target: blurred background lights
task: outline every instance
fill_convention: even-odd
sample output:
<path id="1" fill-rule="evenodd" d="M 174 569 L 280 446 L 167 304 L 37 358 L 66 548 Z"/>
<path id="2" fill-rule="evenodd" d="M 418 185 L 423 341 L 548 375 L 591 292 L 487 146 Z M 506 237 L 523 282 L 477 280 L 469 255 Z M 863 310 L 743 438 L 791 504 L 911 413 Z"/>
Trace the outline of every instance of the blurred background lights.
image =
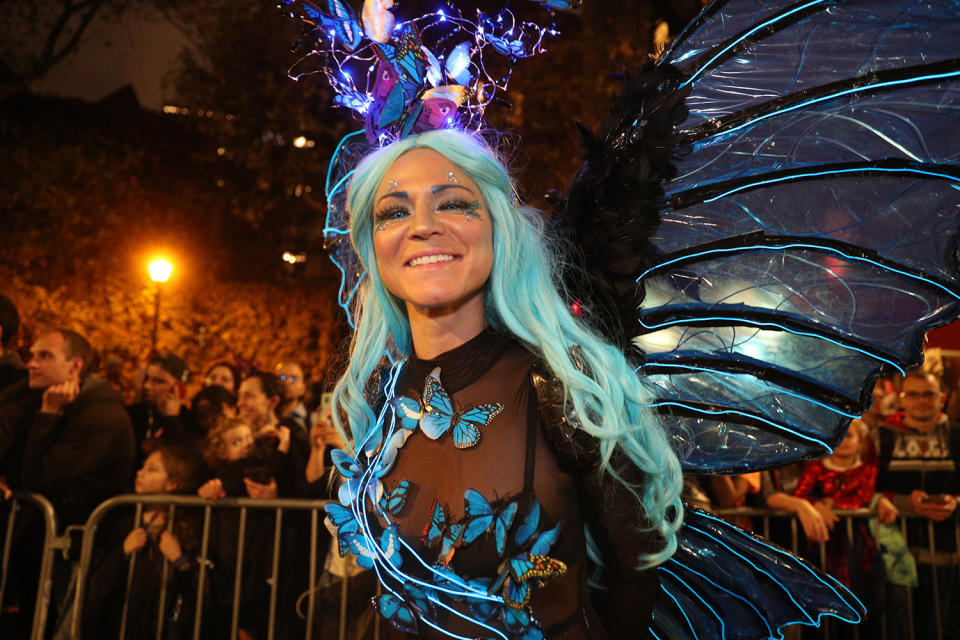
<path id="1" fill-rule="evenodd" d="M 306 254 L 302 253 L 298 253 L 284 252 L 282 255 L 282 260 L 290 264 L 295 264 L 302 263 L 306 261 Z"/>
<path id="2" fill-rule="evenodd" d="M 148 266 L 148 269 L 151 280 L 155 282 L 166 282 L 169 278 L 172 272 L 172 266 L 170 262 L 164 259 L 157 259 L 150 262 Z"/>

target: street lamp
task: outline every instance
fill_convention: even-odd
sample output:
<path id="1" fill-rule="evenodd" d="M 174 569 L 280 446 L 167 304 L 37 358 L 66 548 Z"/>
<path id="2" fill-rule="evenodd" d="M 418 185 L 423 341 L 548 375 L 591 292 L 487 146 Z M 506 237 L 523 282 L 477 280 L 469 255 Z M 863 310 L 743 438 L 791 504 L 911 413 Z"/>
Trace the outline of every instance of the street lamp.
<path id="1" fill-rule="evenodd" d="M 159 312 L 162 284 L 168 281 L 172 271 L 172 266 L 170 262 L 164 259 L 157 259 L 149 263 L 148 270 L 151 280 L 156 283 L 156 288 L 154 318 L 152 336 L 152 351 L 156 353 L 158 330 Z"/>

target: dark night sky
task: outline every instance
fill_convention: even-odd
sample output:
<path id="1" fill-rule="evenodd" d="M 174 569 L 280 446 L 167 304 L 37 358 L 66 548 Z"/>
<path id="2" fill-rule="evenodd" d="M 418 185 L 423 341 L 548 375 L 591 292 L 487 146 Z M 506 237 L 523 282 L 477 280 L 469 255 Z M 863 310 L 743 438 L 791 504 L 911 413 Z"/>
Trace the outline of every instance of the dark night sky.
<path id="1" fill-rule="evenodd" d="M 164 103 L 164 96 L 169 98 L 170 94 L 163 89 L 164 78 L 172 68 L 178 53 L 187 43 L 186 38 L 170 23 L 158 16 L 145 16 L 130 14 L 120 23 L 106 23 L 102 19 L 92 24 L 76 54 L 57 66 L 44 78 L 32 86 L 32 90 L 39 93 L 49 93 L 95 101 L 128 84 L 133 84 L 142 107 L 159 111 Z"/>

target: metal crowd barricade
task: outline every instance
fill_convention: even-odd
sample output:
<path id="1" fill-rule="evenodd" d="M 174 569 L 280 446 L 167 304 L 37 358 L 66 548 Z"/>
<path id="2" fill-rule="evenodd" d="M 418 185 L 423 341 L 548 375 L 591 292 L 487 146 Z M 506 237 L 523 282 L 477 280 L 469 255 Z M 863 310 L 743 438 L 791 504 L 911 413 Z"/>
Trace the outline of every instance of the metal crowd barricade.
<path id="1" fill-rule="evenodd" d="M 797 518 L 791 513 L 768 509 L 749 508 L 713 509 L 716 515 L 733 518 L 744 517 L 755 519 L 762 519 L 760 528 L 755 528 L 755 532 L 759 533 L 769 538 L 771 519 L 790 519 L 791 543 L 789 548 L 794 554 L 802 556 Z M 925 519 L 927 526 L 928 550 L 931 560 L 930 566 L 933 590 L 933 605 L 937 631 L 936 640 L 942 640 L 943 636 L 942 622 L 944 610 L 941 602 L 938 581 L 938 555 L 935 548 L 935 534 L 933 521 Z M 855 520 L 869 520 L 876 517 L 876 511 L 868 509 L 833 511 L 840 519 L 833 532 L 842 531 L 846 537 L 848 544 L 852 544 L 854 535 L 853 524 Z M 906 589 L 907 629 L 909 640 L 915 640 L 913 589 Z M 907 520 L 916 516 L 902 516 L 898 518 L 901 534 L 907 546 L 912 548 L 908 535 Z M 882 635 L 880 640 L 886 640 L 888 633 L 888 623 L 884 606 L 880 609 Z M 819 568 L 826 570 L 826 544 L 819 543 Z M 953 515 L 956 523 L 954 530 L 956 549 L 960 551 L 960 521 L 956 521 L 960 513 Z M 830 626 L 823 626 L 823 638 L 830 640 Z M 855 639 L 860 636 L 858 625 L 851 625 L 852 633 Z M 878 554 L 875 561 L 882 562 Z M 919 572 L 925 570 L 918 567 Z M 935 640 L 925 638 L 921 640 Z"/>
<path id="2" fill-rule="evenodd" d="M 313 638 L 317 595 L 318 532 L 322 521 L 323 500 L 229 498 L 217 501 L 208 501 L 198 497 L 188 496 L 156 495 L 150 496 L 130 494 L 115 497 L 97 506 L 86 522 L 76 583 L 74 614 L 70 626 L 70 638 L 78 640 L 82 637 L 84 604 L 87 593 L 96 536 L 100 525 L 106 515 L 115 509 L 125 506 L 135 506 L 135 523 L 140 523 L 144 506 L 161 505 L 168 509 L 167 532 L 172 530 L 178 509 L 203 509 L 203 519 L 198 562 L 197 588 L 192 638 L 199 640 L 203 622 L 204 598 L 210 562 L 210 536 L 212 512 L 216 510 L 239 510 L 239 524 L 237 532 L 237 556 L 235 568 L 230 638 L 236 638 L 238 633 L 240 598 L 244 569 L 243 564 L 247 533 L 249 511 L 272 511 L 274 515 L 272 562 L 269 584 L 269 615 L 266 640 L 272 640 L 276 633 L 277 595 L 280 566 L 280 551 L 284 511 L 306 511 L 310 513 L 310 542 L 306 622 L 306 640 Z M 155 636 L 158 640 L 163 637 L 166 606 L 165 597 L 169 564 L 164 558 L 159 601 L 157 605 L 159 614 Z M 131 583 L 138 553 L 130 554 L 121 623 L 120 640 L 125 637 Z M 347 576 L 343 576 L 342 597 L 339 625 L 341 640 L 347 623 L 346 610 Z"/>
<path id="3" fill-rule="evenodd" d="M 102 520 L 110 511 L 123 506 L 135 506 L 135 521 L 139 523 L 144 506 L 163 505 L 168 509 L 167 530 L 171 530 L 178 510 L 203 509 L 203 523 L 199 553 L 195 615 L 193 622 L 193 639 L 201 638 L 207 568 L 209 563 L 211 518 L 214 510 L 225 509 L 240 510 L 237 530 L 237 557 L 234 579 L 230 637 L 237 637 L 244 550 L 249 510 L 274 512 L 272 562 L 269 584 L 269 613 L 267 640 L 273 640 L 276 632 L 277 598 L 281 538 L 285 510 L 310 512 L 309 571 L 305 636 L 308 640 L 318 636 L 314 625 L 317 606 L 319 526 L 324 514 L 320 513 L 326 501 L 316 500 L 230 498 L 214 502 L 195 497 L 162 495 L 152 496 L 126 495 L 110 499 L 96 508 L 85 525 L 80 562 L 76 581 L 75 610 L 70 626 L 70 639 L 80 640 L 83 620 L 83 607 L 96 535 Z M 66 544 L 52 533 L 56 531 L 52 508 L 42 497 L 18 493 L 17 499 L 35 501 L 43 507 L 47 522 L 47 533 L 32 639 L 41 639 L 50 595 L 50 577 L 54 551 Z M 802 556 L 800 531 L 796 517 L 789 513 L 767 509 L 738 508 L 715 510 L 715 514 L 726 517 L 749 517 L 754 519 L 756 532 L 769 538 L 771 520 L 778 519 L 789 521 L 790 550 Z M 835 510 L 840 519 L 834 530 L 834 535 L 845 535 L 849 544 L 854 540 L 854 521 L 877 517 L 873 510 Z M 933 523 L 928 521 L 934 585 L 934 607 L 937 617 L 938 637 L 943 637 L 940 627 L 942 608 L 937 587 L 937 556 L 934 552 Z M 341 579 L 338 640 L 346 640 L 348 577 L 345 573 Z M 159 640 L 163 635 L 167 566 L 164 559 L 158 621 L 154 636 Z M 132 554 L 129 563 L 120 637 L 123 640 L 131 581 L 137 554 Z M 907 606 L 910 640 L 914 640 L 913 621 L 913 602 L 907 589 Z M 826 546 L 819 544 L 819 567 L 826 570 Z M 374 616 L 373 637 L 378 640 L 380 636 L 379 616 Z M 906 517 L 899 518 L 902 536 L 908 543 Z M 9 536 L 4 544 L 4 568 L 11 550 Z M 823 625 L 821 636 L 830 640 L 830 625 Z M 887 621 L 882 619 L 882 640 L 887 638 Z M 855 624 L 849 628 L 855 638 L 862 636 Z M 960 527 L 955 535 L 960 550 Z M 5 585 L 0 582 L 0 598 Z"/>
<path id="4" fill-rule="evenodd" d="M 53 507 L 45 497 L 38 494 L 19 491 L 13 491 L 8 503 L 9 509 L 3 546 L 2 565 L 0 565 L 0 606 L 4 602 L 4 598 L 7 593 L 11 552 L 18 512 L 22 509 L 24 504 L 30 504 L 36 507 L 42 516 L 44 527 L 44 542 L 38 574 L 38 584 L 30 640 L 42 640 L 50 605 L 54 556 L 57 550 L 69 548 L 69 537 L 57 537 L 57 525 Z"/>

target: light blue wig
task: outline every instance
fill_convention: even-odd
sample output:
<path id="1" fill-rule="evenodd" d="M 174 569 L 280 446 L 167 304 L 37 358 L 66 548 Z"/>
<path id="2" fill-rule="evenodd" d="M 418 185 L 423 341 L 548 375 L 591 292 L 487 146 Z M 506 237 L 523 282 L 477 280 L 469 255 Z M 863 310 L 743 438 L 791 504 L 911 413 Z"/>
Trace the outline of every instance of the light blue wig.
<path id="1" fill-rule="evenodd" d="M 386 290 L 376 265 L 373 238 L 375 193 L 389 167 L 402 155 L 414 149 L 427 148 L 437 151 L 470 176 L 478 185 L 493 225 L 493 268 L 484 293 L 487 321 L 497 330 L 511 334 L 546 363 L 565 389 L 567 405 L 574 407 L 583 429 L 600 440 L 604 463 L 602 470 L 627 486 L 637 498 L 652 526 L 666 542 L 661 551 L 639 559 L 642 567 L 658 564 L 670 556 L 676 548 L 676 533 L 683 516 L 679 497 L 682 481 L 679 462 L 668 445 L 661 425 L 648 406 L 650 396 L 620 350 L 599 338 L 574 317 L 556 289 L 561 262 L 545 244 L 542 217 L 535 211 L 517 206 L 512 180 L 495 153 L 477 138 L 456 130 L 424 132 L 389 145 L 365 158 L 354 173 L 348 195 L 352 243 L 367 271 L 356 298 L 355 325 L 348 368 L 334 390 L 336 426 L 343 432 L 340 411 L 346 418 L 354 441 L 362 441 L 369 430 L 376 427 L 376 418 L 368 400 L 368 381 L 389 349 L 404 357 L 412 352 L 412 340 L 405 304 Z M 608 462 L 617 446 L 646 474 L 641 486 L 629 485 L 615 473 Z M 577 345 L 587 375 L 576 365 L 570 350 Z"/>

